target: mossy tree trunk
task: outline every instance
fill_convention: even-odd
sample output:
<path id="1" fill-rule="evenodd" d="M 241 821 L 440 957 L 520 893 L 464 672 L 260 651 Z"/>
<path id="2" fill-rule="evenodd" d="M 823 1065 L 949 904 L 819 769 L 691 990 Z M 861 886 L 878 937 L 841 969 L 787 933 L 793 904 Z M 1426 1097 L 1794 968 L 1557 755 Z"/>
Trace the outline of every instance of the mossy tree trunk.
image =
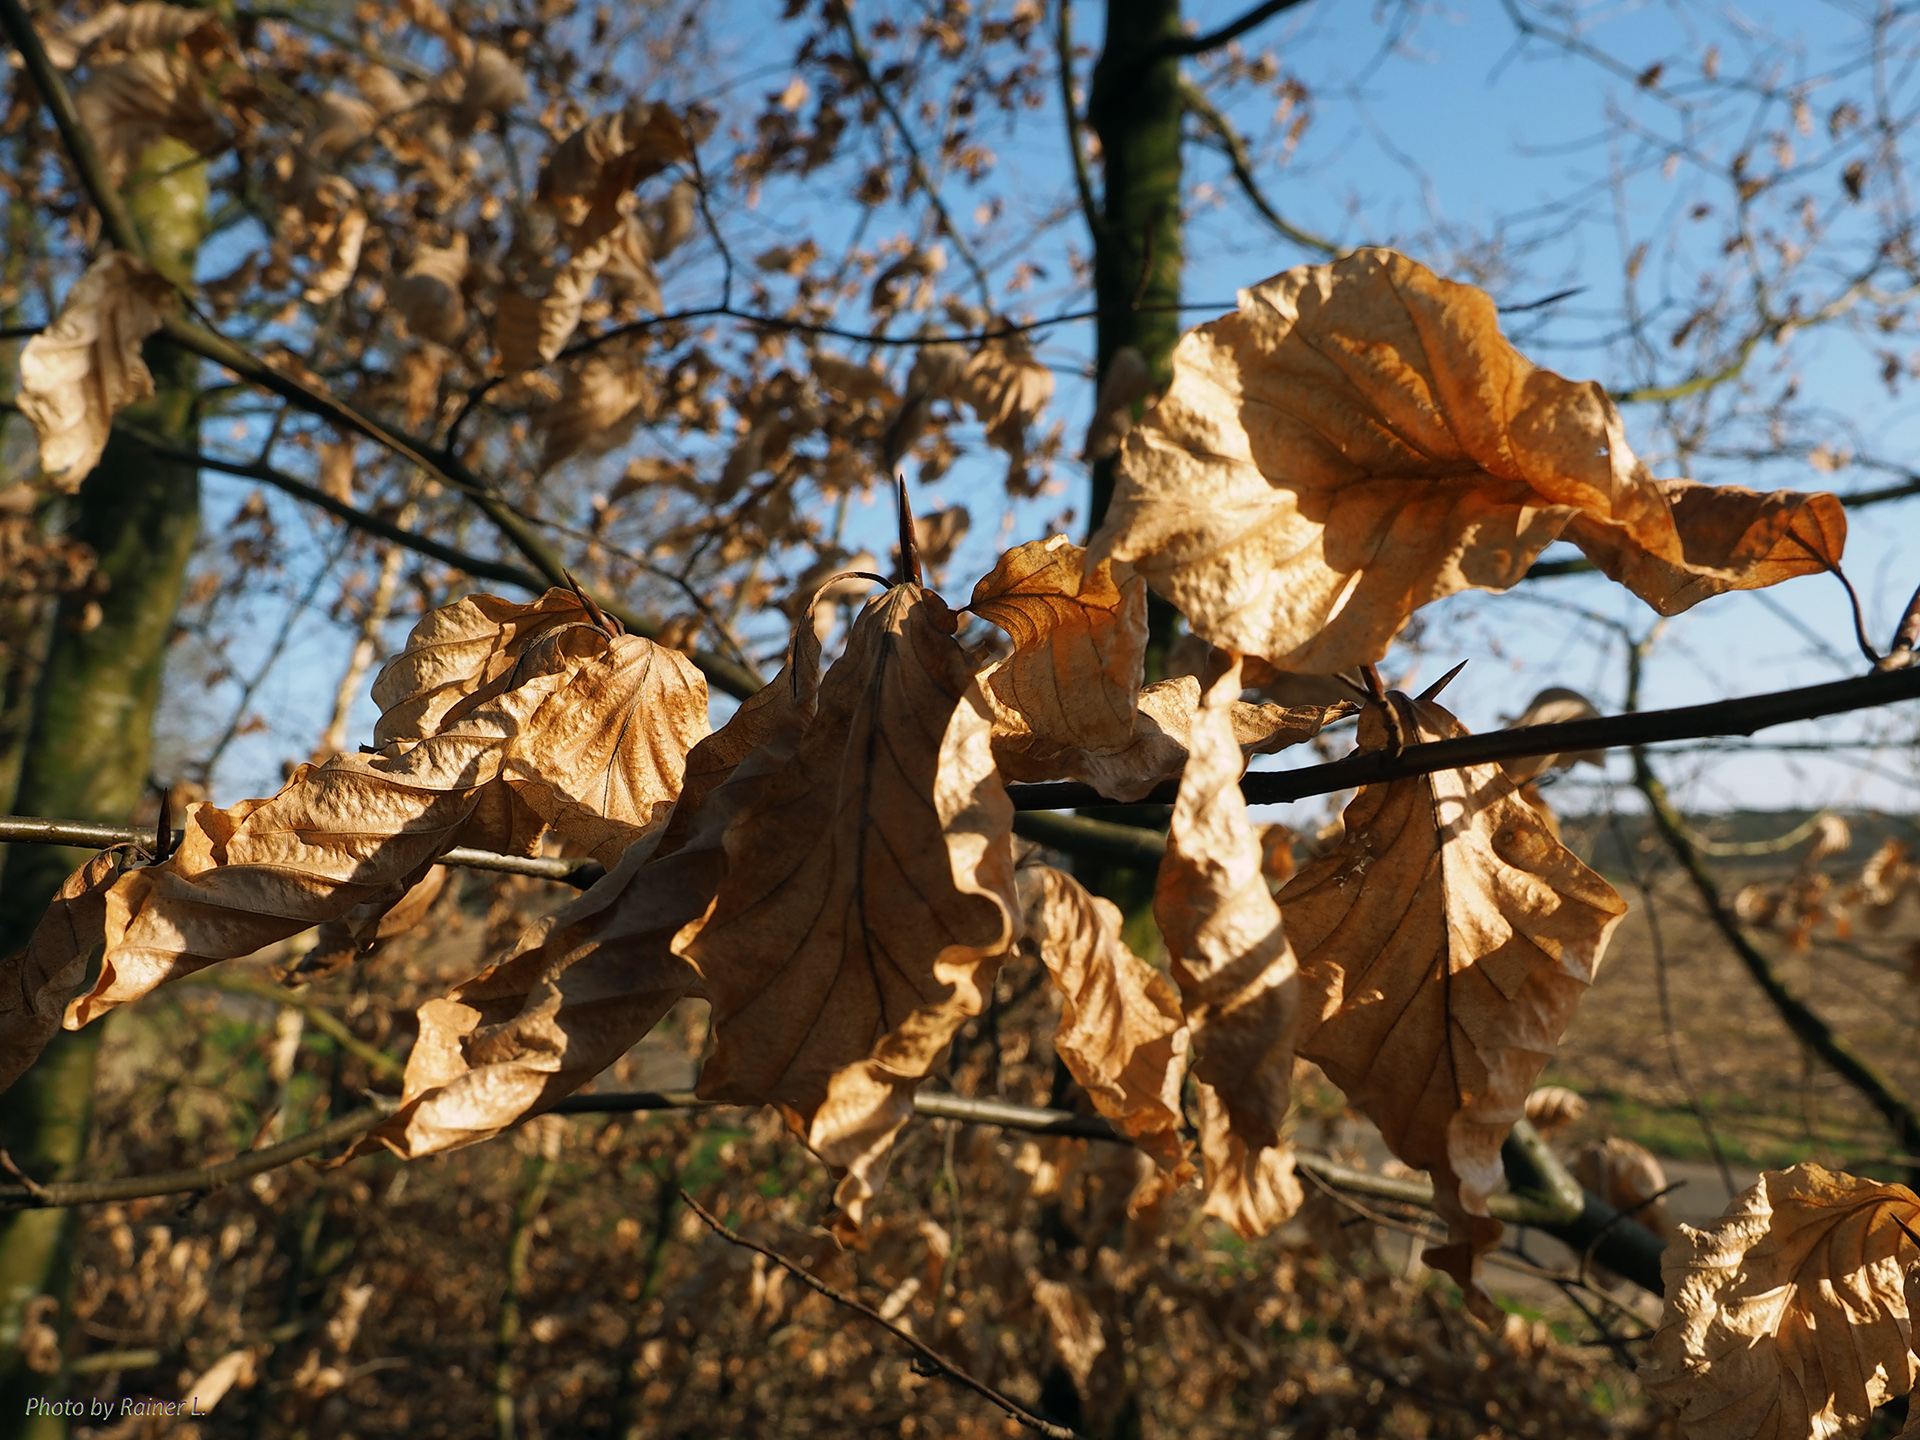
<path id="1" fill-rule="evenodd" d="M 21 755 L 14 807 L 20 813 L 124 823 L 141 800 L 149 778 L 153 724 L 164 662 L 199 520 L 198 473 L 193 467 L 156 459 L 145 448 L 116 436 L 72 503 L 69 534 L 95 550 L 104 593 L 69 595 L 58 608 L 35 690 L 33 720 Z M 35 1067 L 0 1098 L 0 1141 L 26 1172 L 44 1180 L 70 1173 L 84 1157 L 100 1026 L 58 1036 Z M 21 1363 L 17 1343 L 26 1306 L 39 1293 L 66 1300 L 74 1227 L 71 1211 L 23 1211 L 0 1220 L 0 1415 L 24 1417 L 26 1397 L 62 1393 L 63 1377 L 34 1374 Z M 202 233 L 208 190 L 206 172 L 178 142 L 164 141 L 148 152 L 128 186 L 130 208 L 157 267 L 172 275 L 190 275 Z M 85 859 L 85 852 L 19 844 L 9 848 L 0 877 L 0 952 L 23 944 L 65 875 Z M 198 360 L 157 337 L 145 350 L 157 392 L 126 417 L 188 448 L 197 448 Z M 64 1434 L 64 1422 L 41 1417 L 13 1433 L 44 1440 Z"/>

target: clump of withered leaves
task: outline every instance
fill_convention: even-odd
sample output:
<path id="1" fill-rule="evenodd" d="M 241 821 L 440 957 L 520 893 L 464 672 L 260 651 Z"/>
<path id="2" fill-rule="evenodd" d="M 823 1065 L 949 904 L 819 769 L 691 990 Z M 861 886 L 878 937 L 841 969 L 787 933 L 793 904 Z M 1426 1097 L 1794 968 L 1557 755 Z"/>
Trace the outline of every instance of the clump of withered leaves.
<path id="1" fill-rule="evenodd" d="M 1008 633 L 1012 653 L 976 674 L 952 608 L 920 583 L 894 584 L 864 607 L 831 668 L 803 619 L 781 675 L 710 735 L 702 679 L 678 653 L 605 627 L 562 592 L 522 606 L 476 596 L 428 616 L 374 687 L 383 712 L 370 751 L 300 770 L 276 798 L 190 812 L 185 844 L 159 865 L 99 863 L 76 875 L 7 977 L 6 1053 L 16 1073 L 50 1031 L 92 945 L 105 944 L 98 981 L 65 1012 L 74 1027 L 167 981 L 352 912 L 361 931 L 403 903 L 451 845 L 525 850 L 543 835 L 609 865 L 605 880 L 527 933 L 501 962 L 423 1008 L 399 1111 L 359 1145 L 416 1157 L 490 1137 L 551 1105 L 617 1059 L 686 995 L 711 1003 L 714 1041 L 698 1087 L 710 1099 L 771 1105 L 837 1173 L 840 1232 L 866 1227 L 914 1093 L 985 1006 L 999 968 L 1024 941 L 1062 993 L 1057 1052 L 1093 1101 L 1152 1161 L 1127 1203 L 1144 1215 L 1192 1175 L 1184 1094 L 1190 1068 L 1205 1208 L 1248 1237 L 1268 1232 L 1302 1205 L 1285 1129 L 1295 1056 L 1317 1062 L 1407 1164 L 1430 1172 L 1450 1241 L 1430 1254 L 1490 1316 L 1476 1269 L 1501 1232 L 1487 1213 L 1503 1140 L 1593 976 L 1624 905 L 1497 765 L 1371 784 L 1347 806 L 1341 840 L 1272 895 L 1237 783 L 1249 755 L 1305 740 L 1349 709 L 1245 704 L 1246 668 L 1326 673 L 1377 659 L 1415 607 L 1466 586 L 1502 589 L 1562 535 L 1660 611 L 1837 564 L 1845 525 L 1834 498 L 1654 481 L 1632 453 L 1605 392 L 1536 369 L 1502 340 L 1487 297 L 1377 250 L 1247 290 L 1239 311 L 1182 341 L 1170 392 L 1124 440 L 1114 509 L 1086 553 L 1062 538 L 1016 547 L 976 586 L 967 609 Z M 1829 1433 L 1910 1384 L 1908 1192 L 1804 1172 L 1768 1177 L 1713 1231 L 1685 1232 L 1670 1259 L 1669 1316 L 1655 1345 L 1659 1378 L 1701 1436 Z M 1153 907 L 1171 959 L 1172 983 L 1125 946 L 1117 913 L 1056 870 L 1015 868 L 1006 780 L 1082 779 L 1123 800 L 1177 774 L 1181 782 Z M 1146 584 L 1158 588 L 1216 648 L 1207 674 L 1142 689 Z M 1362 751 L 1462 733 L 1434 698 L 1390 695 L 1360 716 Z"/>

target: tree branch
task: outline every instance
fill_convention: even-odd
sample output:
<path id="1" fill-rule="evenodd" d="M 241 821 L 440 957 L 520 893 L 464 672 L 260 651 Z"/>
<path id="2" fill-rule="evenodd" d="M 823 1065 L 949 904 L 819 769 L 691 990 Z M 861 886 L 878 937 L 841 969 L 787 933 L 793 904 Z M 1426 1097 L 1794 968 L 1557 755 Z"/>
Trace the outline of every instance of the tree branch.
<path id="1" fill-rule="evenodd" d="M 1904 669 L 1818 685 L 1683 707 L 1508 729 L 1407 746 L 1395 757 L 1382 752 L 1351 755 L 1339 761 L 1287 771 L 1252 772 L 1243 777 L 1241 790 L 1249 804 L 1281 803 L 1362 785 L 1508 759 L 1720 736 L 1749 735 L 1763 728 L 1920 698 L 1920 669 Z M 1111 807 L 1117 804 L 1086 784 L 1062 782 L 1008 786 L 1016 811 Z M 1177 794 L 1177 781 L 1169 780 L 1134 803 L 1171 804 Z"/>
<path id="2" fill-rule="evenodd" d="M 63 1207 L 209 1190 L 273 1169 L 369 1131 L 397 1109 L 397 1101 L 376 1097 L 374 1103 L 272 1147 L 249 1152 L 224 1163 L 184 1170 L 112 1179 L 38 1183 L 31 1192 L 24 1186 L 0 1186 L 0 1211 Z"/>
<path id="3" fill-rule="evenodd" d="M 151 827 L 128 827 L 20 816 L 0 816 L 0 843 L 47 844 L 101 849 L 124 844 L 151 845 L 155 837 Z M 599 862 L 587 858 L 531 857 L 497 853 L 457 846 L 438 856 L 435 863 L 451 866 L 517 874 L 559 881 L 584 890 L 598 881 L 606 872 Z M 184 833 L 177 829 L 172 832 L 177 847 Z"/>
<path id="4" fill-rule="evenodd" d="M 1074 93 L 1071 30 L 1071 0 L 1056 0 L 1055 40 L 1059 86 L 1072 168 L 1079 203 L 1090 233 L 1096 239 L 1104 232 L 1105 224 L 1093 193 L 1086 156 L 1082 121 Z"/>
<path id="5" fill-rule="evenodd" d="M 786 1257 L 735 1232 L 699 1204 L 684 1188 L 679 1196 L 712 1231 L 729 1242 L 764 1256 L 824 1297 L 869 1319 L 914 1351 L 921 1362 L 985 1398 L 1023 1426 L 1053 1440 L 1081 1440 L 1073 1430 L 1036 1417 L 1007 1396 L 974 1377 L 855 1297 L 825 1284 L 809 1270 Z"/>
<path id="6" fill-rule="evenodd" d="M 146 247 L 78 111 L 61 75 L 52 63 L 31 20 L 17 0 L 0 0 L 0 25 L 15 46 L 55 122 L 81 182 L 101 216 L 104 231 L 115 246 L 141 258 L 146 258 Z"/>
<path id="7" fill-rule="evenodd" d="M 1889 1125 L 1905 1157 L 1920 1155 L 1920 1115 L 1894 1090 L 1888 1079 L 1835 1033 L 1822 1017 L 1791 991 L 1724 902 L 1717 883 L 1642 750 L 1634 753 L 1635 784 L 1647 801 L 1657 829 L 1693 885 L 1707 915 L 1794 1036 L 1860 1093 Z M 1908 1165 L 1908 1184 L 1920 1183 L 1920 1165 Z"/>
<path id="8" fill-rule="evenodd" d="M 160 457 L 195 465 L 200 468 L 260 481 L 322 510 L 354 528 L 459 569 L 470 576 L 500 582 L 538 594 L 549 588 L 541 577 L 521 567 L 472 555 L 340 500 L 313 485 L 264 464 L 229 460 L 175 446 L 132 424 L 116 420 L 114 428 Z"/>
<path id="9" fill-rule="evenodd" d="M 1154 46 L 1142 58 L 1142 63 L 1170 57 L 1193 57 L 1220 48 L 1274 16 L 1294 7 L 1303 0 L 1265 0 L 1233 21 L 1211 32 L 1165 40 Z"/>
<path id="10" fill-rule="evenodd" d="M 862 80 L 890 120 L 907 152 L 915 181 L 923 191 L 978 287 L 983 306 L 992 310 L 992 290 L 985 272 L 964 236 L 954 223 L 924 162 L 912 134 L 895 105 L 874 74 L 857 32 L 850 5 L 843 3 L 835 7 L 849 46 L 850 56 Z"/>
<path id="11" fill-rule="evenodd" d="M 1269 203 L 1254 176 L 1247 146 L 1230 122 L 1192 82 L 1181 81 L 1185 108 L 1214 133 L 1230 163 L 1233 174 L 1250 202 L 1278 233 L 1302 247 L 1332 257 L 1342 253 L 1340 247 L 1285 220 Z"/>

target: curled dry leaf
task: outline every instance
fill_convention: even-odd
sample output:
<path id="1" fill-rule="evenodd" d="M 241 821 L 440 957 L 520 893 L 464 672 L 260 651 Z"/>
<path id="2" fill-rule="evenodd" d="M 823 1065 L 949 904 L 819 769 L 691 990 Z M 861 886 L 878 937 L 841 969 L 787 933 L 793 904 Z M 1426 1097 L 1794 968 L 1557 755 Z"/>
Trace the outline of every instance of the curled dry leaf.
<path id="1" fill-rule="evenodd" d="M 482 42 L 473 49 L 471 58 L 465 66 L 442 77 L 439 86 L 442 97 L 450 106 L 450 116 L 457 131 L 464 134 L 473 130 L 483 116 L 504 114 L 527 100 L 529 92 L 528 82 L 520 66 L 496 46 Z"/>
<path id="2" fill-rule="evenodd" d="M 577 455 L 600 455 L 625 443 L 654 400 L 654 392 L 647 366 L 639 356 L 623 349 L 601 349 L 568 364 L 558 399 L 537 409 L 537 421 L 543 437 L 540 467 L 543 472 Z"/>
<path id="3" fill-rule="evenodd" d="M 555 359 L 577 328 L 585 302 L 609 257 L 611 245 L 604 239 L 576 253 L 564 265 L 541 265 L 523 286 L 504 289 L 497 298 L 494 335 L 502 372 L 513 377 Z"/>
<path id="4" fill-rule="evenodd" d="M 353 185 L 340 176 L 328 176 L 318 182 L 305 208 L 314 235 L 316 263 L 313 274 L 303 294 L 310 303 L 321 303 L 344 292 L 356 272 L 368 225 L 368 216 Z"/>
<path id="5" fill-rule="evenodd" d="M 952 397 L 966 376 L 969 358 L 963 346 L 947 341 L 934 341 L 919 348 L 909 372 L 901 401 L 882 439 L 882 460 L 884 469 L 892 471 L 925 430 L 931 418 L 933 402 Z"/>
<path id="6" fill-rule="evenodd" d="M 82 980 L 88 955 L 104 921 L 107 891 L 120 876 L 128 861 L 127 851 L 117 848 L 98 853 L 66 879 L 25 948 L 0 959 L 0 1092 L 24 1074 L 59 1027 L 66 1000 Z"/>
<path id="7" fill-rule="evenodd" d="M 1018 871 L 1024 926 L 1022 945 L 1039 956 L 1063 1000 L 1054 1049 L 1100 1112 L 1152 1156 L 1172 1186 L 1190 1173 L 1181 1126 L 1180 1092 L 1187 1064 L 1188 1032 L 1176 991 L 1163 974 L 1134 954 L 1121 937 L 1121 915 L 1111 901 L 1091 895 L 1070 876 L 1047 866 L 1029 866 Z"/>
<path id="8" fill-rule="evenodd" d="M 1623 1137 L 1613 1136 L 1583 1146 L 1569 1169 L 1582 1186 L 1660 1237 L 1670 1238 L 1673 1226 L 1662 1193 L 1669 1187 L 1664 1167 L 1646 1147 Z M 1534 1096 L 1528 1099 L 1529 1112 L 1533 1109 Z"/>
<path id="9" fill-rule="evenodd" d="M 658 260 L 666 259 L 684 244 L 693 232 L 698 206 L 699 191 L 691 181 L 681 180 L 673 185 L 665 196 L 646 207 L 645 227 L 650 256 Z"/>
<path id="10" fill-rule="evenodd" d="M 944 569 L 960 542 L 970 530 L 971 514 L 964 506 L 953 506 L 914 517 L 913 522 L 916 550 L 923 565 L 936 573 Z"/>
<path id="11" fill-rule="evenodd" d="M 639 310 L 657 314 L 663 309 L 663 303 L 648 232 L 638 215 L 627 215 L 608 237 L 608 260 L 602 272 L 611 300 L 624 311 Z"/>
<path id="12" fill-rule="evenodd" d="M 308 981 L 324 978 L 354 963 L 372 959 L 389 941 L 412 930 L 423 918 L 443 892 L 448 876 L 447 866 L 434 865 L 413 885 L 398 893 L 385 892 L 318 927 L 315 947 L 300 959 L 293 973 Z"/>
<path id="13" fill-rule="evenodd" d="M 1145 584 L 1135 576 L 1116 586 L 1109 561 L 1085 567 L 1085 552 L 1062 535 L 1013 547 L 976 585 L 967 608 L 1007 633 L 1014 643 L 1013 654 L 981 676 L 983 687 L 992 693 L 998 748 L 1022 747 L 1037 762 L 1066 749 L 1106 755 L 1125 749 L 1132 737 L 1147 640 Z"/>
<path id="14" fill-rule="evenodd" d="M 1564 687 L 1549 687 L 1536 694 L 1522 713 L 1513 719 L 1508 728 L 1568 722 L 1576 720 L 1599 718 L 1600 711 L 1580 692 Z M 1514 758 L 1500 762 L 1505 773 L 1516 782 L 1525 783 L 1552 769 L 1567 768 L 1580 763 L 1604 767 L 1605 751 L 1588 750 L 1573 753 Z"/>
<path id="15" fill-rule="evenodd" d="M 666 106 L 635 99 L 620 110 L 591 120 L 563 140 L 548 157 L 538 181 L 538 198 L 553 208 L 576 246 L 587 246 L 613 230 L 623 217 L 622 201 L 641 181 L 675 163 L 685 163 L 692 158 L 691 142 L 683 122 Z M 691 195 L 687 225 L 691 228 Z"/>
<path id="16" fill-rule="evenodd" d="M 1709 594 L 1815 572 L 1838 558 L 1846 522 L 1835 497 L 1654 481 L 1626 444 L 1621 418 L 1602 388 L 1537 369 L 1502 338 L 1492 299 L 1387 250 L 1364 249 L 1331 264 L 1294 269 L 1241 293 L 1239 312 L 1189 333 L 1176 348 L 1170 391 L 1124 443 L 1115 498 L 1091 551 L 1132 561 L 1208 640 L 1292 671 L 1327 673 L 1379 659 L 1414 608 L 1465 588 L 1507 589 L 1562 532 L 1661 613 L 1674 614 Z"/>
<path id="17" fill-rule="evenodd" d="M 1018 783 L 1069 780 L 1089 784 L 1110 799 L 1129 803 L 1141 799 L 1160 783 L 1178 777 L 1187 761 L 1190 728 L 1201 701 L 1201 684 L 1193 675 L 1160 682 L 1141 690 L 1130 741 L 1121 749 L 1107 754 L 1067 747 L 1030 755 L 1030 732 L 1023 718 L 1001 706 L 989 685 L 993 674 L 991 666 L 981 677 L 995 723 L 995 758 L 1007 780 Z M 1230 723 L 1243 755 L 1272 753 L 1313 738 L 1324 726 L 1353 712 L 1352 703 L 1287 707 L 1234 701 L 1229 708 Z"/>
<path id="18" fill-rule="evenodd" d="M 863 364 L 842 356 L 822 351 L 811 356 L 810 363 L 813 374 L 822 386 L 840 400 L 859 403 L 873 401 L 889 406 L 899 402 L 886 376 L 876 361 Z"/>
<path id="19" fill-rule="evenodd" d="M 230 43 L 216 11 L 176 5 L 160 0 L 141 0 L 130 6 L 111 0 L 83 22 L 55 36 L 44 37 L 49 57 L 58 68 L 69 70 L 86 58 L 97 62 L 111 52 L 131 53 L 182 46 L 191 56 L 206 57 L 216 53 Z"/>
<path id="20" fill-rule="evenodd" d="M 442 345 L 456 344 L 467 323 L 462 287 L 469 267 L 469 243 L 465 232 L 457 232 L 449 247 L 422 246 L 404 275 L 388 286 L 388 299 L 415 335 Z"/>
<path id="21" fill-rule="evenodd" d="M 309 147 L 318 161 L 327 166 L 336 166 L 342 157 L 373 133 L 379 122 L 379 113 L 372 104 L 360 96 L 329 90 L 319 97 L 315 107 L 315 121 L 310 130 Z"/>
<path id="22" fill-rule="evenodd" d="M 106 446 L 113 416 L 123 407 L 153 394 L 153 378 L 142 357 L 142 342 L 158 330 L 173 286 L 142 260 L 115 249 L 91 265 L 70 290 L 53 324 L 27 342 L 20 356 L 19 408 L 32 424 L 39 439 L 42 470 L 69 493 L 93 470 Z"/>
<path id="23" fill-rule="evenodd" d="M 1013 939 L 1016 908 L 1010 844 L 1012 809 L 991 757 L 986 709 L 954 636 L 956 617 L 932 592 L 903 584 L 867 605 L 821 687 L 817 714 L 761 795 L 726 831 L 727 873 L 704 928 L 675 948 L 695 965 L 714 1011 L 715 1049 L 701 1076 L 700 1093 L 709 1099 L 779 1104 L 815 1152 L 847 1172 L 835 1193 L 847 1222 L 857 1227 L 881 1180 L 893 1137 L 911 1115 L 912 1091 L 938 1061 L 957 1027 L 982 1010 L 984 992 Z"/>
<path id="24" fill-rule="evenodd" d="M 355 1147 L 355 1155 L 381 1145 L 409 1159 L 487 1139 L 579 1088 L 636 1044 L 697 981 L 696 972 L 674 953 L 675 938 L 704 917 L 727 865 L 722 840 L 733 819 L 759 795 L 767 777 L 788 759 L 817 702 L 820 654 L 803 626 L 786 669 L 736 713 L 730 728 L 706 737 L 689 757 L 690 784 L 675 806 L 676 825 L 632 846 L 602 880 L 558 914 L 532 925 L 507 959 L 420 1010 L 420 1037 L 409 1057 L 400 1110 Z"/>
<path id="25" fill-rule="evenodd" d="M 1529 1093 L 1524 1104 L 1524 1116 L 1546 1140 L 1583 1118 L 1588 1108 L 1587 1102 L 1576 1092 L 1563 1086 L 1546 1086 L 1535 1089 Z"/>
<path id="26" fill-rule="evenodd" d="M 404 722 L 434 708 L 432 694 L 395 728 L 425 730 L 414 738 L 387 737 L 375 754 L 337 755 L 320 766 L 301 766 L 278 796 L 220 810 L 202 803 L 187 811 L 184 841 L 166 862 L 124 874 L 105 894 L 104 914 L 90 940 L 106 947 L 94 989 L 69 1007 L 66 1024 L 73 1029 L 162 984 L 356 910 L 398 904 L 446 849 L 458 845 L 524 853 L 544 830 L 611 866 L 626 847 L 664 823 L 678 787 L 684 754 L 705 730 L 706 691 L 687 659 L 633 635 L 609 639 L 575 606 L 571 624 L 549 624 L 554 596 L 524 610 L 535 620 L 506 673 L 483 685 L 471 671 L 462 682 L 436 688 L 468 690 L 427 728 Z M 66 923 L 51 914 L 42 926 Z"/>
<path id="27" fill-rule="evenodd" d="M 1100 1317 L 1086 1294 L 1063 1282 L 1042 1278 L 1033 1283 L 1033 1301 L 1047 1318 L 1049 1337 L 1056 1355 L 1072 1376 L 1076 1386 L 1084 1389 L 1094 1364 L 1106 1344 Z"/>
<path id="28" fill-rule="evenodd" d="M 1190 726 L 1191 752 L 1182 777 L 1154 895 L 1154 914 L 1163 934 L 1191 1033 L 1206 1187 L 1205 1209 L 1248 1238 L 1266 1234 L 1300 1208 L 1301 1191 L 1283 1129 L 1288 1112 L 1300 989 L 1295 958 L 1262 868 L 1262 852 L 1238 786 L 1245 763 L 1233 733 L 1230 709 L 1242 685 L 1238 658 L 1209 689 Z"/>
<path id="29" fill-rule="evenodd" d="M 1379 1128 L 1395 1156 L 1433 1176 L 1437 1211 L 1449 1222 L 1450 1243 L 1427 1254 L 1428 1262 L 1454 1276 L 1477 1306 L 1487 1303 L 1474 1278 L 1478 1259 L 1497 1243 L 1502 1227 L 1486 1215 L 1486 1198 L 1503 1179 L 1500 1148 L 1592 977 L 1625 906 L 1609 885 L 1568 851 L 1496 766 L 1477 766 L 1365 787 L 1345 810 L 1345 833 L 1325 854 L 1295 875 L 1278 897 L 1300 960 L 1303 1006 L 1299 1052 L 1316 1063 Z M 1441 706 L 1394 696 L 1406 728 L 1424 742 L 1466 733 Z M 1389 741 L 1386 722 L 1376 706 L 1361 715 L 1360 750 L 1379 750 Z"/>
<path id="30" fill-rule="evenodd" d="M 137 52 L 117 64 L 95 68 L 75 95 L 75 104 L 112 176 L 123 180 L 156 142 L 167 136 L 180 140 L 200 155 L 215 155 L 225 143 L 225 131 L 207 101 L 202 73 L 186 55 L 156 49 Z"/>
<path id="31" fill-rule="evenodd" d="M 1015 334 L 988 342 L 970 358 L 954 393 L 969 405 L 985 428 L 988 442 L 1009 456 L 1009 486 L 1025 484 L 1028 431 L 1052 398 L 1055 382 L 1051 370 L 1039 361 L 1024 336 Z"/>
<path id="32" fill-rule="evenodd" d="M 1862 1434 L 1876 1406 L 1911 1390 L 1916 1376 L 1908 1287 L 1920 1255 L 1910 1235 L 1920 1226 L 1920 1200 L 1904 1186 L 1878 1184 L 1806 1163 L 1768 1173 L 1730 1204 L 1722 1218 L 1700 1229 L 1682 1224 L 1662 1260 L 1665 1308 L 1641 1366 L 1647 1389 L 1677 1407 L 1687 1440 L 1789 1440 Z"/>

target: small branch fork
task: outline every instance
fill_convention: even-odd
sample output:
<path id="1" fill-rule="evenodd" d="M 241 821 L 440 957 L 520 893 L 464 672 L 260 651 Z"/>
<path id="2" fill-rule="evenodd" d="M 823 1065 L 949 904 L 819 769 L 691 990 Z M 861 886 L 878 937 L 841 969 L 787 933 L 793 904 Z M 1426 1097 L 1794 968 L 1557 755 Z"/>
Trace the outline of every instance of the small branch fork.
<path id="1" fill-rule="evenodd" d="M 1081 1440 L 1076 1431 L 1038 1418 L 1007 1396 L 958 1367 L 909 1332 L 891 1322 L 857 1298 L 829 1286 L 794 1261 L 731 1230 L 683 1189 L 679 1190 L 680 1197 L 707 1226 L 725 1240 L 761 1255 L 828 1299 L 859 1314 L 887 1331 L 916 1354 L 916 1369 L 923 1367 L 941 1374 L 985 1398 L 1023 1426 L 1052 1440 Z"/>

